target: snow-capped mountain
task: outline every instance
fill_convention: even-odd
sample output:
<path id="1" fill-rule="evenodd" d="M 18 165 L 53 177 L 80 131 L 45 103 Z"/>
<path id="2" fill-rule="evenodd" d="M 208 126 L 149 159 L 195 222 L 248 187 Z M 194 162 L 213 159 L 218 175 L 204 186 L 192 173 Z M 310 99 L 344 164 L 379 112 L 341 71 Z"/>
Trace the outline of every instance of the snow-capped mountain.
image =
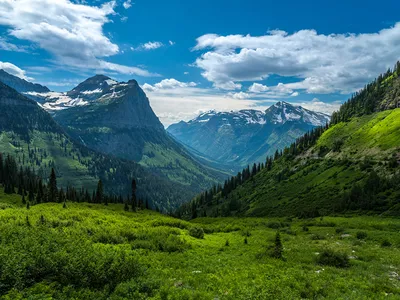
<path id="1" fill-rule="evenodd" d="M 245 110 L 225 112 L 208 111 L 187 122 L 182 121 L 168 127 L 167 131 L 179 141 L 198 153 L 224 164 L 243 165 L 259 161 L 264 161 L 267 155 L 271 155 L 277 150 L 289 145 L 304 133 L 317 126 L 324 126 L 331 118 L 325 114 L 311 111 L 299 106 L 295 106 L 285 102 L 279 102 L 269 108 L 265 112 L 256 110 Z"/>
<path id="2" fill-rule="evenodd" d="M 265 111 L 264 118 L 270 122 L 274 124 L 284 124 L 287 122 L 302 122 L 314 126 L 322 126 L 330 121 L 330 116 L 323 113 L 310 111 L 300 106 L 295 106 L 290 104 L 286 102 L 281 101 L 272 106 Z"/>
<path id="3" fill-rule="evenodd" d="M 56 111 L 78 106 L 85 106 L 94 101 L 104 101 L 107 99 L 120 97 L 130 84 L 122 82 L 120 83 L 104 75 L 96 75 L 84 81 L 70 91 L 66 92 L 53 92 L 49 91 L 45 92 L 27 91 L 22 93 L 37 101 L 42 107 L 48 111 Z"/>

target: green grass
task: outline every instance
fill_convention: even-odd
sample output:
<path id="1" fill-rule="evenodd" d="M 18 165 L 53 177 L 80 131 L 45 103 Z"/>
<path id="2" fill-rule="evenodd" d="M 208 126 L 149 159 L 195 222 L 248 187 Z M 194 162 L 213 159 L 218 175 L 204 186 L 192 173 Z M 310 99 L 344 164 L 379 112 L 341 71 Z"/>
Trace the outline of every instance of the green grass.
<path id="1" fill-rule="evenodd" d="M 331 150 L 334 142 L 340 140 L 344 142 L 339 153 L 331 153 L 331 156 L 357 158 L 372 157 L 375 159 L 383 159 L 393 152 L 393 150 L 400 147 L 400 109 L 394 109 L 370 115 L 354 118 L 350 122 L 344 123 L 340 123 L 327 130 L 320 138 L 317 144 L 317 148 L 324 146 Z"/>
<path id="2" fill-rule="evenodd" d="M 63 209 L 61 204 L 43 204 L 32 207 L 28 210 L 20 204 L 20 195 L 5 195 L 0 192 L 1 209 L 0 214 L 0 289 L 1 299 L 306 299 L 396 299 L 400 292 L 400 279 L 395 274 L 400 274 L 400 219 L 370 217 L 310 219 L 306 220 L 267 218 L 199 218 L 190 223 L 147 211 L 125 212 L 121 205 L 98 205 L 67 203 L 67 208 Z M 317 264 L 319 255 L 328 249 L 336 253 L 343 253 L 349 258 L 350 267 L 342 268 Z M 284 249 L 282 261 L 269 256 L 277 229 L 280 229 Z M 201 228 L 205 231 L 203 239 L 189 236 L 192 227 Z M 359 231 L 367 232 L 367 237 L 362 240 L 356 239 Z M 380 247 L 384 240 L 390 241 L 391 247 Z M 316 234 L 324 239 L 313 239 Z"/>

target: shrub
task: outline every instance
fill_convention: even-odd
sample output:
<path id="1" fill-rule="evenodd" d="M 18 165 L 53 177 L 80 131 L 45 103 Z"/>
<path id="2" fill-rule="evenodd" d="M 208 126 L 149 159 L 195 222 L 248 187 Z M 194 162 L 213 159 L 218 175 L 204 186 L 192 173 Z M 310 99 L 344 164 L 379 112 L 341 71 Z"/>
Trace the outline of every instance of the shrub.
<path id="1" fill-rule="evenodd" d="M 356 235 L 357 239 L 362 240 L 366 238 L 368 237 L 366 236 L 368 236 L 366 232 L 362 231 L 360 231 L 356 233 Z"/>
<path id="2" fill-rule="evenodd" d="M 274 221 L 269 222 L 267 223 L 267 227 L 273 229 L 278 229 L 282 227 L 280 222 Z"/>
<path id="3" fill-rule="evenodd" d="M 170 252 L 168 253 L 177 252 L 183 252 L 191 246 L 188 244 L 182 239 L 178 236 L 174 235 L 170 235 L 165 242 L 163 246 L 163 249 L 159 249 L 165 252 Z"/>
<path id="4" fill-rule="evenodd" d="M 335 232 L 338 234 L 340 234 L 344 233 L 345 229 L 343 228 L 336 228 Z"/>
<path id="5" fill-rule="evenodd" d="M 229 240 L 226 240 L 225 246 L 227 247 L 231 245 L 230 244 Z"/>
<path id="6" fill-rule="evenodd" d="M 381 246 L 382 247 L 391 247 L 392 245 L 392 243 L 388 240 L 386 239 L 382 241 Z"/>
<path id="7" fill-rule="evenodd" d="M 202 228 L 198 227 L 191 227 L 189 231 L 189 235 L 195 238 L 199 239 L 203 239 L 204 237 L 204 230 Z"/>
<path id="8" fill-rule="evenodd" d="M 303 225 L 302 229 L 304 232 L 308 232 L 309 230 L 309 228 L 305 225 Z"/>
<path id="9" fill-rule="evenodd" d="M 310 240 L 324 240 L 325 238 L 325 236 L 318 234 L 312 234 L 310 238 L 312 239 Z"/>
<path id="10" fill-rule="evenodd" d="M 250 237 L 251 236 L 251 232 L 247 229 L 246 229 L 241 232 L 242 236 L 246 237 Z"/>
<path id="11" fill-rule="evenodd" d="M 329 249 L 322 251 L 317 257 L 317 263 L 321 265 L 331 266 L 339 268 L 346 268 L 350 266 L 350 263 L 348 255 L 344 253 L 340 252 L 336 252 L 330 249 Z"/>

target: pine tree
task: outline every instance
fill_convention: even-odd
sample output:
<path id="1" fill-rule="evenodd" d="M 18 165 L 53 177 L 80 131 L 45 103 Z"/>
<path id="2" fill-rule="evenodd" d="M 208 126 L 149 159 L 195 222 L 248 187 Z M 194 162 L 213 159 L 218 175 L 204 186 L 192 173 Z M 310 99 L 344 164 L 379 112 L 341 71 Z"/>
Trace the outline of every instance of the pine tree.
<path id="1" fill-rule="evenodd" d="M 129 206 L 127 202 L 125 202 L 124 205 L 124 209 L 125 211 L 129 211 Z"/>
<path id="2" fill-rule="evenodd" d="M 23 193 L 22 198 L 22 204 L 26 205 L 24 204 L 26 204 L 25 196 Z"/>
<path id="3" fill-rule="evenodd" d="M 52 168 L 48 186 L 48 201 L 53 202 L 57 202 L 58 194 L 57 184 L 56 175 L 54 169 L 55 168 Z"/>
<path id="4" fill-rule="evenodd" d="M 283 257 L 283 247 L 281 239 L 280 233 L 278 230 L 275 237 L 274 248 L 272 253 L 272 257 L 280 259 Z"/>
<path id="5" fill-rule="evenodd" d="M 103 202 L 104 194 L 103 189 L 103 185 L 101 180 L 98 181 L 98 182 L 96 194 L 96 203 L 102 204 L 101 203 Z"/>
<path id="6" fill-rule="evenodd" d="M 132 186 L 131 184 L 132 192 L 132 210 L 135 211 L 136 211 L 138 204 L 137 205 L 136 193 L 137 187 L 135 179 L 132 179 Z"/>

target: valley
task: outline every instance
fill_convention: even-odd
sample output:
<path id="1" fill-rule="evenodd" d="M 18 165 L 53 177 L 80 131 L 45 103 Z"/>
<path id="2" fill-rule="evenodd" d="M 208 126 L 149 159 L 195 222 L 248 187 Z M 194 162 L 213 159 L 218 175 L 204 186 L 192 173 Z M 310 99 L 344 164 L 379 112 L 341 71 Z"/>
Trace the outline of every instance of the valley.
<path id="1" fill-rule="evenodd" d="M 397 18 L 389 3 L 371 8 L 366 2 L 335 9 L 300 2 L 270 3 L 210 3 L 129 1 L 4 0 L 0 2 L 0 182 L 0 300 L 94 300 L 152 299 L 156 300 L 317 299 L 400 299 L 400 60 L 400 22 L 383 27 Z M 183 22 L 181 14 L 191 22 Z"/>

